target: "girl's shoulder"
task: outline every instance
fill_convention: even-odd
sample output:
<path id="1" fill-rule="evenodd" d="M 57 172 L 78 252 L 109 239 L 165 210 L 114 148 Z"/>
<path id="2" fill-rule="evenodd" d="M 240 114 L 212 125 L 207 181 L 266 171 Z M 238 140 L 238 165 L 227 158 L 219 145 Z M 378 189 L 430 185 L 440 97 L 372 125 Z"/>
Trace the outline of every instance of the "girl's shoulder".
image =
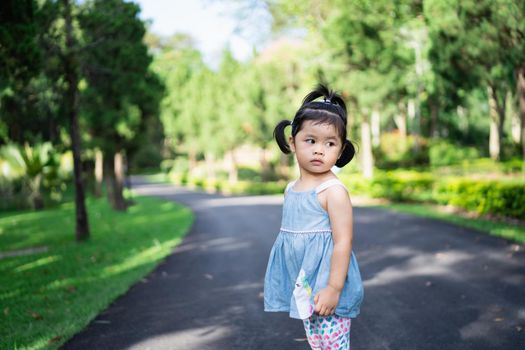
<path id="1" fill-rule="evenodd" d="M 298 193 L 305 193 L 316 190 L 315 191 L 315 193 L 319 194 L 327 189 L 335 186 L 341 188 L 347 193 L 349 192 L 345 185 L 337 178 L 333 178 L 326 180 L 321 183 L 314 188 L 308 191 L 302 191 Z M 296 180 L 289 182 L 286 187 L 284 192 L 285 194 L 289 192 L 291 189 L 293 192 L 293 188 L 297 180 Z"/>
<path id="2" fill-rule="evenodd" d="M 351 204 L 349 192 L 345 185 L 337 178 L 333 178 L 326 181 L 322 183 L 318 186 L 316 190 L 319 201 L 324 210 L 328 211 L 328 203 L 331 203 L 332 207 L 347 208 Z"/>
<path id="3" fill-rule="evenodd" d="M 297 180 L 296 180 L 289 182 L 286 186 L 286 187 L 284 191 L 285 194 L 288 193 L 288 192 L 294 185 Z"/>
<path id="4" fill-rule="evenodd" d="M 338 188 L 340 192 L 342 190 L 343 190 L 347 193 L 349 192 L 345 185 L 337 178 L 332 178 L 323 182 L 316 187 L 316 193 L 320 193 L 328 189 L 329 188 Z"/>

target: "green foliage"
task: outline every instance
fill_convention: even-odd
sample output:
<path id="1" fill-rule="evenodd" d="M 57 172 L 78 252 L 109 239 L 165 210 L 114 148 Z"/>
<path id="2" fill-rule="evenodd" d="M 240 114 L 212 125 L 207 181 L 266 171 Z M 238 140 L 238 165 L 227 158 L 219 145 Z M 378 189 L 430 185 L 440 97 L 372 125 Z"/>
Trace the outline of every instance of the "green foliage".
<path id="1" fill-rule="evenodd" d="M 445 166 L 436 167 L 431 170 L 439 177 L 452 176 L 489 176 L 497 178 L 507 174 L 512 175 L 519 175 L 522 170 L 522 166 L 523 162 L 519 159 L 514 159 L 506 162 L 498 161 L 488 158 L 478 158 L 480 159 L 464 160 L 457 164 Z"/>
<path id="2" fill-rule="evenodd" d="M 135 171 L 139 169 L 148 168 L 158 168 L 163 160 L 158 148 L 154 144 L 150 143 L 143 143 L 141 147 L 137 149 L 137 150 L 131 159 L 129 164 L 130 170 Z"/>
<path id="3" fill-rule="evenodd" d="M 391 199 L 397 201 L 427 201 L 431 199 L 432 186 L 434 182 L 433 174 L 414 171 L 388 171 L 376 174 L 370 184 L 370 195 L 374 197 L 381 197 Z"/>
<path id="4" fill-rule="evenodd" d="M 101 148 L 107 156 L 111 157 L 116 150 L 127 147 L 136 138 L 148 111 L 155 113 L 155 105 L 148 101 L 148 97 L 158 97 L 158 92 L 161 88 L 160 82 L 148 69 L 152 59 L 143 41 L 146 26 L 138 17 L 140 9 L 138 5 L 120 0 L 99 1 L 95 0 L 84 4 L 78 18 L 85 47 L 94 47 L 82 51 L 81 63 L 87 85 L 82 91 L 81 102 L 82 114 L 90 128 L 93 143 Z M 147 92 L 151 88 L 155 93 Z"/>
<path id="5" fill-rule="evenodd" d="M 26 182 L 30 191 L 28 198 L 30 204 L 36 209 L 41 209 L 44 203 L 41 193 L 42 184 L 58 196 L 63 189 L 63 183 L 64 179 L 60 170 L 60 156 L 50 143 L 46 143 L 31 146 L 26 143 L 23 148 L 13 144 L 4 145 L 0 149 L 0 159 L 4 165 L 4 170 L 10 179 L 22 178 Z"/>
<path id="6" fill-rule="evenodd" d="M 437 174 L 412 171 L 396 171 L 378 172 L 368 184 L 368 194 L 373 197 L 386 198 L 396 201 L 431 202 L 459 207 L 481 214 L 491 214 L 524 219 L 525 215 L 525 182 L 522 177 L 511 180 L 500 179 L 496 180 L 485 180 L 464 176 L 448 176 L 444 177 Z"/>
<path id="7" fill-rule="evenodd" d="M 239 181 L 240 180 L 245 180 L 254 181 L 256 182 L 261 181 L 261 176 L 260 172 L 256 169 L 249 167 L 244 167 L 239 167 L 238 172 Z"/>
<path id="8" fill-rule="evenodd" d="M 11 142 L 22 144 L 26 142 L 37 143 L 49 140 L 55 144 L 59 142 L 59 131 L 68 125 L 61 112 L 61 103 L 63 90 L 61 59 L 58 54 L 60 45 L 60 37 L 57 33 L 55 22 L 59 16 L 58 3 L 50 1 L 25 1 L 7 0 L 0 3 L 0 112 L 1 116 L 0 129 L 0 144 Z"/>
<path id="9" fill-rule="evenodd" d="M 38 23 L 35 19 L 38 14 L 38 5 L 36 0 L 24 1 L 10 0 L 6 0 L 2 2 L 0 13 L 0 42 L 2 43 L 0 47 L 0 93 L 6 88 L 7 82 L 20 81 L 27 81 L 38 73 L 42 54 L 42 48 L 38 46 L 37 38 L 38 32 Z"/>
<path id="10" fill-rule="evenodd" d="M 416 138 L 409 134 L 405 139 L 397 132 L 386 132 L 381 135 L 379 148 L 373 149 L 373 153 L 376 160 L 376 166 L 381 169 L 391 169 L 427 165 L 429 160 L 428 157 L 428 140 L 419 137 L 419 147 L 416 149 Z"/>
<path id="11" fill-rule="evenodd" d="M 323 35 L 330 45 L 327 49 L 334 51 L 333 60 L 344 65 L 328 75 L 337 82 L 337 86 L 346 91 L 358 112 L 365 115 L 382 105 L 384 100 L 392 97 L 406 94 L 406 82 L 413 60 L 412 49 L 407 45 L 402 33 L 402 28 L 409 16 L 414 15 L 415 8 L 410 7 L 410 2 L 373 1 L 375 2 L 341 0 L 335 2 L 337 9 L 334 14 L 328 18 L 323 28 Z M 341 76 L 341 71 L 345 72 L 345 77 Z"/>
<path id="12" fill-rule="evenodd" d="M 370 181 L 364 178 L 361 173 L 350 173 L 352 174 L 346 173 L 344 169 L 341 173 L 337 174 L 338 178 L 343 182 L 349 191 L 351 196 L 355 194 L 358 195 L 368 195 L 370 192 Z"/>
<path id="13" fill-rule="evenodd" d="M 434 197 L 439 203 L 448 204 L 461 207 L 482 214 L 493 214 L 502 215 L 525 219 L 525 181 L 497 181 L 460 178 L 437 182 L 434 191 Z"/>
<path id="14" fill-rule="evenodd" d="M 439 140 L 432 143 L 429 150 L 429 154 L 430 166 L 435 167 L 446 165 L 451 165 L 460 163 L 464 160 L 471 160 L 479 158 L 479 153 L 476 148 L 472 147 L 463 147 L 459 145 L 454 144 L 445 140 Z"/>

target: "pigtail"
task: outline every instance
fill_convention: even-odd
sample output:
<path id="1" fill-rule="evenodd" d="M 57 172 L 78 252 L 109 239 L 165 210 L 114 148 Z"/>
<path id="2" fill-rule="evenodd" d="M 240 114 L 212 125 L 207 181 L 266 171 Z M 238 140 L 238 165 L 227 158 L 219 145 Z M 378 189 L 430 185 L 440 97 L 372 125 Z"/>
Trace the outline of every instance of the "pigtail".
<path id="1" fill-rule="evenodd" d="M 353 158 L 356 152 L 354 147 L 351 141 L 347 140 L 346 139 L 343 145 L 343 150 L 341 155 L 335 164 L 338 168 L 341 168 L 350 162 Z"/>
<path id="2" fill-rule="evenodd" d="M 329 103 L 327 109 L 332 111 L 341 116 L 342 119 L 346 122 L 347 118 L 347 114 L 346 105 L 341 95 L 331 90 L 326 86 L 322 84 L 318 84 L 314 90 L 305 96 L 304 100 L 303 98 L 302 108 L 307 107 L 306 105 L 312 103 L 316 99 L 320 97 L 324 98 L 325 103 Z M 318 108 L 321 106 L 317 106 Z"/>
<path id="3" fill-rule="evenodd" d="M 273 135 L 279 147 L 284 154 L 288 154 L 292 152 L 291 151 L 289 144 L 288 144 L 286 139 L 285 132 L 284 132 L 286 127 L 291 125 L 290 121 L 288 120 L 281 120 L 276 126 L 274 130 Z"/>
<path id="4" fill-rule="evenodd" d="M 342 97 L 338 94 L 331 91 L 331 94 L 330 101 L 334 104 L 338 105 L 341 109 L 343 113 L 342 117 L 346 120 L 347 116 L 347 112 L 346 105 Z"/>
<path id="5" fill-rule="evenodd" d="M 325 97 L 329 96 L 329 91 L 327 87 L 321 84 L 318 84 L 314 90 L 307 94 L 303 100 L 302 105 L 303 106 L 306 104 L 311 102 L 318 98 L 323 96 Z"/>

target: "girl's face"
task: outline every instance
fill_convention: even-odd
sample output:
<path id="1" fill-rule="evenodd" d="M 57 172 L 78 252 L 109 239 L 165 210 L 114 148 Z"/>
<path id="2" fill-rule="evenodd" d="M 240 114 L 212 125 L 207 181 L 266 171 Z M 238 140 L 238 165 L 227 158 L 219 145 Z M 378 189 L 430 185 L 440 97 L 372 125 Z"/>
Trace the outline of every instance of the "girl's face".
<path id="1" fill-rule="evenodd" d="M 295 153 L 300 169 L 315 174 L 320 174 L 328 172 L 335 164 L 342 152 L 342 141 L 338 135 L 334 125 L 328 124 L 316 124 L 311 119 L 303 123 L 301 129 L 294 138 L 290 136 L 289 143 L 292 150 Z"/>

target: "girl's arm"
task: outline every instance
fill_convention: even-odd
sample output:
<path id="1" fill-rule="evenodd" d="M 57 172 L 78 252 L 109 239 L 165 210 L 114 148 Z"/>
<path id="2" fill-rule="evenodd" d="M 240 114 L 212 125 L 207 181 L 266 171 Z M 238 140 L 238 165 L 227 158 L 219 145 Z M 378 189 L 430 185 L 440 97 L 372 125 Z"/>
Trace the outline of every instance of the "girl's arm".
<path id="1" fill-rule="evenodd" d="M 331 186 L 326 191 L 326 208 L 330 219 L 334 244 L 328 285 L 316 295 L 314 300 L 316 305 L 315 310 L 322 316 L 333 314 L 338 303 L 340 294 L 344 286 L 348 270 L 352 249 L 353 229 L 352 205 L 348 194 L 342 186 Z"/>

